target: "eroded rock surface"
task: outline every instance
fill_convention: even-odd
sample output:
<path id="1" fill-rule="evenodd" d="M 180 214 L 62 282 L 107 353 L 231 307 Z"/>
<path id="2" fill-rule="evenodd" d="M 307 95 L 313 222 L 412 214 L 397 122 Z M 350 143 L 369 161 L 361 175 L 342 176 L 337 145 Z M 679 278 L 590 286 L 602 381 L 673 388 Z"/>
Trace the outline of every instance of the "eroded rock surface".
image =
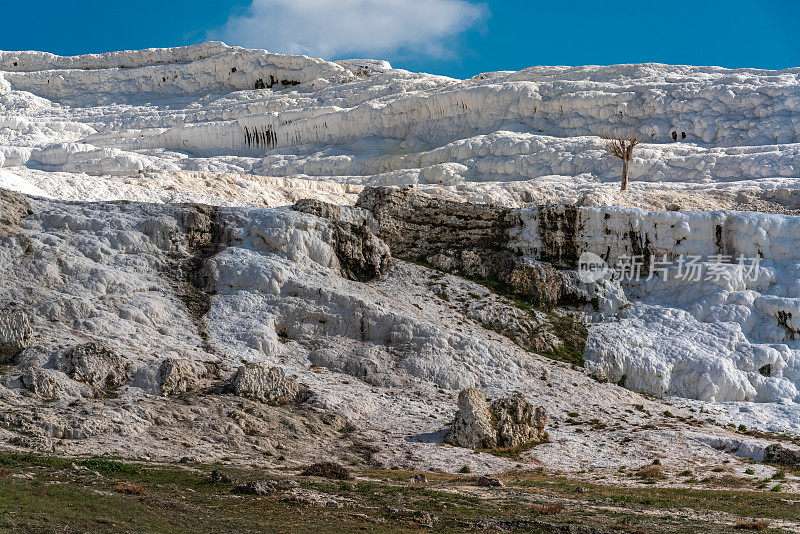
<path id="1" fill-rule="evenodd" d="M 296 402 L 302 398 L 303 389 L 297 381 L 286 377 L 283 370 L 279 367 L 273 367 L 260 363 L 251 363 L 239 368 L 231 383 L 232 390 L 238 395 L 258 400 L 285 403 Z"/>
<path id="2" fill-rule="evenodd" d="M 5 363 L 13 360 L 21 352 L 32 344 L 33 335 L 33 331 L 28 314 L 20 310 L 14 309 L 0 309 L 0 363 Z"/>
<path id="3" fill-rule="evenodd" d="M 19 222 L 31 213 L 31 207 L 27 200 L 21 195 L 15 192 L 0 188 L 0 238 L 15 234 L 19 231 Z"/>
<path id="4" fill-rule="evenodd" d="M 522 394 L 496 399 L 490 403 L 477 389 L 471 388 L 461 391 L 458 400 L 458 412 L 445 441 L 457 446 L 475 449 L 501 449 L 512 448 L 542 441 L 546 435 L 544 429 L 546 421 L 546 413 L 543 407 L 534 407 L 526 401 Z"/>
<path id="5" fill-rule="evenodd" d="M 100 392 L 105 391 L 111 391 L 125 384 L 129 378 L 129 364 L 119 355 L 101 343 L 91 342 L 72 347 L 64 353 L 58 362 L 58 367 L 70 377 L 78 381 L 86 383 Z"/>

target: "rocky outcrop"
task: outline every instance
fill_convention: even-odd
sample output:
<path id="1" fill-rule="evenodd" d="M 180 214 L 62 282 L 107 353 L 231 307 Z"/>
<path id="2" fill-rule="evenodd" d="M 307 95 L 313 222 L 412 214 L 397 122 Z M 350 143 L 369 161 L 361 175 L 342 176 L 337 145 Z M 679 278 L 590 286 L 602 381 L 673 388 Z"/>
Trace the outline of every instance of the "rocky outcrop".
<path id="1" fill-rule="evenodd" d="M 15 234 L 19 231 L 19 222 L 27 216 L 32 213 L 31 206 L 23 196 L 18 193 L 0 188 L 0 238 Z"/>
<path id="2" fill-rule="evenodd" d="M 20 310 L 10 309 L 0 309 L 0 363 L 7 363 L 13 361 L 19 353 L 32 344 L 33 332 L 29 316 L 24 312 Z"/>
<path id="3" fill-rule="evenodd" d="M 800 451 L 786 447 L 779 443 L 773 443 L 765 448 L 764 461 L 789 467 L 795 469 L 800 468 Z"/>
<path id="4" fill-rule="evenodd" d="M 531 302 L 551 305 L 557 303 L 562 295 L 564 284 L 563 274 L 550 264 L 523 257 L 516 260 L 511 270 L 506 276 L 506 281 L 516 294 L 523 296 Z"/>
<path id="5" fill-rule="evenodd" d="M 389 247 L 372 232 L 369 222 L 368 214 L 360 213 L 351 216 L 341 207 L 314 199 L 304 199 L 297 202 L 294 207 L 295 210 L 321 217 L 329 220 L 332 227 L 332 246 L 339 262 L 342 276 L 349 279 L 364 282 L 372 280 L 380 276 L 387 269 L 391 256 Z"/>
<path id="6" fill-rule="evenodd" d="M 546 413 L 543 407 L 535 407 L 526 401 L 523 395 L 519 393 L 512 396 L 496 399 L 490 404 L 490 411 L 497 438 L 497 448 L 513 448 L 542 441 L 547 437 L 544 429 L 546 422 Z"/>
<path id="7" fill-rule="evenodd" d="M 543 441 L 546 437 L 545 427 L 546 415 L 543 407 L 533 407 L 521 394 L 497 399 L 490 403 L 478 390 L 472 388 L 461 391 L 458 401 L 458 412 L 445 441 L 457 446 L 475 449 L 505 449 L 514 448 Z"/>
<path id="8" fill-rule="evenodd" d="M 56 394 L 58 386 L 58 382 L 55 375 L 58 371 L 38 369 L 29 369 L 23 371 L 21 378 L 22 384 L 27 390 L 43 399 L 49 400 L 56 398 Z"/>
<path id="9" fill-rule="evenodd" d="M 207 369 L 204 364 L 187 360 L 170 358 L 163 361 L 159 367 L 158 376 L 159 387 L 162 395 L 166 396 L 173 395 L 177 395 L 189 392 L 197 388 L 201 378 L 207 375 Z"/>
<path id="10" fill-rule="evenodd" d="M 231 386 L 234 393 L 241 396 L 263 401 L 285 404 L 302 401 L 308 395 L 305 390 L 296 380 L 286 377 L 281 367 L 271 367 L 262 363 L 251 363 L 239 368 L 232 381 Z"/>
<path id="11" fill-rule="evenodd" d="M 65 352 L 57 363 L 59 369 L 75 380 L 86 383 L 94 388 L 98 394 L 104 392 L 112 391 L 125 384 L 130 379 L 128 364 L 123 358 L 101 343 L 91 342 L 75 346 Z"/>
<path id="12" fill-rule="evenodd" d="M 495 206 L 445 200 L 413 192 L 412 190 L 389 187 L 369 188 L 363 190 L 355 206 L 371 212 L 375 219 L 379 237 L 388 244 L 393 255 L 402 259 L 428 265 L 441 270 L 478 278 L 497 279 L 504 277 L 513 267 L 515 255 L 507 246 L 509 239 L 508 230 L 515 222 L 512 210 Z"/>

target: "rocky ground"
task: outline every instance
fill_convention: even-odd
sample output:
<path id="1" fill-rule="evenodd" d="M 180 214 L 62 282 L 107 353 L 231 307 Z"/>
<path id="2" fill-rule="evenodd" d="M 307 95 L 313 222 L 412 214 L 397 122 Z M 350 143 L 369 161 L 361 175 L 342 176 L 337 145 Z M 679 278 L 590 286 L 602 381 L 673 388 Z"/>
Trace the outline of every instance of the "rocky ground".
<path id="1" fill-rule="evenodd" d="M 321 461 L 333 461 L 360 472 L 397 469 L 440 474 L 466 471 L 509 478 L 515 470 L 536 471 L 537 480 L 572 480 L 571 484 L 611 484 L 622 489 L 649 486 L 699 491 L 721 482 L 756 492 L 794 492 L 800 481 L 793 473 L 799 459 L 791 437 L 726 426 L 724 417 L 702 405 L 645 396 L 611 383 L 583 368 L 584 319 L 594 313 L 593 298 L 613 307 L 615 295 L 580 283 L 568 272 L 511 255 L 503 239 L 515 216 L 507 208 L 457 203 L 398 189 L 364 190 L 353 208 L 308 199 L 281 210 L 119 202 L 88 204 L 36 199 L 3 190 L 3 305 L 0 314 L 3 366 L 0 394 L 0 434 L 6 447 L 19 453 L 62 457 L 107 456 L 161 462 L 221 463 L 236 468 L 295 469 Z M 522 505 L 504 495 L 479 495 L 455 478 L 441 490 L 472 499 L 500 500 L 502 509 L 516 510 Z M 531 528 L 549 521 L 488 516 L 485 528 Z M 712 516 L 681 513 L 676 521 L 685 526 Z M 715 513 L 712 520 L 734 526 L 737 516 Z M 559 501 L 568 510 L 584 505 Z"/>
<path id="2" fill-rule="evenodd" d="M 800 289 L 797 73 L 656 65 L 538 67 L 459 80 L 392 69 L 385 61 L 327 61 L 210 44 L 65 58 L 37 52 L 0 52 L 0 489 L 0 530 L 143 530 L 147 531 L 366 530 L 601 532 L 682 532 L 780 529 L 800 531 L 796 507 L 800 485 Z M 635 255 L 647 266 L 683 255 L 730 257 L 711 279 L 676 281 L 667 272 L 653 280 L 582 280 L 575 269 L 583 251 L 610 263 Z M 605 156 L 599 125 L 619 112 L 650 119 L 632 161 L 630 190 L 618 191 L 619 162 Z M 738 270 L 733 257 L 759 259 L 750 278 Z"/>

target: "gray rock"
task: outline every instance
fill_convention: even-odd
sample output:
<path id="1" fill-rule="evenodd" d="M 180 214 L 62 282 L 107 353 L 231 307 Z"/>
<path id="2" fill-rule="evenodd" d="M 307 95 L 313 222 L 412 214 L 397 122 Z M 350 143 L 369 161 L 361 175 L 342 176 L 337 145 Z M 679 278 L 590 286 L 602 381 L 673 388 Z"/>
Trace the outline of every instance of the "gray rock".
<path id="1" fill-rule="evenodd" d="M 88 384 L 97 390 L 104 391 L 111 391 L 125 384 L 129 378 L 128 364 L 117 354 L 102 344 L 95 342 L 74 346 L 63 354 L 58 363 L 58 368 L 75 380 Z"/>
<path id="2" fill-rule="evenodd" d="M 159 368 L 158 379 L 162 395 L 167 396 L 185 393 L 196 388 L 199 381 L 198 371 L 204 374 L 204 367 L 200 366 L 191 361 L 179 359 L 170 359 L 163 360 Z"/>
<path id="3" fill-rule="evenodd" d="M 486 476 L 480 476 L 476 481 L 476 485 L 483 487 L 503 487 L 503 483 L 498 479 L 494 477 Z"/>
<path id="4" fill-rule="evenodd" d="M 378 236 L 387 244 L 395 257 L 428 265 L 441 270 L 487 279 L 498 279 L 509 272 L 516 256 L 508 247 L 509 238 L 508 230 L 518 222 L 510 209 L 483 204 L 449 201 L 403 189 L 391 187 L 367 187 L 360 193 L 356 206 L 371 212 L 375 218 Z"/>
<path id="5" fill-rule="evenodd" d="M 388 246 L 372 232 L 374 221 L 368 213 L 363 210 L 341 207 L 314 199 L 303 199 L 296 203 L 292 209 L 330 220 L 332 229 L 332 245 L 340 265 L 342 276 L 349 279 L 365 282 L 379 277 L 388 267 L 391 256 Z"/>
<path id="6" fill-rule="evenodd" d="M 33 332 L 29 316 L 24 312 L 20 310 L 10 309 L 0 309 L 0 363 L 6 363 L 14 361 L 17 355 L 26 348 L 32 346 Z"/>
<path id="7" fill-rule="evenodd" d="M 482 449 L 493 448 L 497 446 L 496 433 L 492 425 L 491 417 L 487 400 L 477 389 L 471 388 L 460 391 L 458 401 L 458 411 L 449 433 L 446 438 L 447 442 L 457 446 L 475 449 Z"/>
<path id="8" fill-rule="evenodd" d="M 427 476 L 423 473 L 418 473 L 420 474 L 415 474 L 409 477 L 409 483 L 414 484 L 426 484 L 428 481 Z"/>
<path id="9" fill-rule="evenodd" d="M 245 495 L 268 495 L 273 493 L 277 490 L 271 484 L 261 481 L 253 481 L 238 485 L 233 490 L 234 493 Z"/>
<path id="10" fill-rule="evenodd" d="M 800 467 L 800 451 L 786 447 L 778 443 L 773 443 L 765 448 L 765 452 L 764 461 L 794 468 Z"/>
<path id="11" fill-rule="evenodd" d="M 551 264 L 534 260 L 530 258 L 519 258 L 515 263 L 511 271 L 507 276 L 506 281 L 516 294 L 524 297 L 531 302 L 553 305 L 557 303 L 562 290 L 563 283 L 563 277 L 560 271 L 556 270 Z"/>
<path id="12" fill-rule="evenodd" d="M 493 401 L 489 407 L 497 434 L 497 448 L 510 448 L 541 441 L 545 438 L 546 411 L 543 407 L 535 407 L 526 401 L 523 395 L 519 393 L 509 397 L 500 398 Z"/>
<path id="13" fill-rule="evenodd" d="M 301 399 L 301 388 L 297 381 L 286 377 L 281 367 L 271 367 L 262 363 L 251 363 L 239 368 L 231 383 L 234 393 L 241 396 L 263 401 L 272 401 L 280 403 L 292 403 Z"/>
<path id="14" fill-rule="evenodd" d="M 28 368 L 24 370 L 21 376 L 21 380 L 24 387 L 36 395 L 44 399 L 54 399 L 56 396 L 58 382 L 55 375 L 58 371 Z"/>
<path id="15" fill-rule="evenodd" d="M 543 407 L 533 407 L 521 394 L 497 399 L 490 403 L 486 399 L 478 390 L 471 388 L 462 391 L 459 396 L 456 418 L 445 441 L 457 446 L 475 449 L 495 449 L 512 448 L 531 443 L 542 441 L 546 435 L 544 428 L 546 421 L 546 415 Z"/>
<path id="16" fill-rule="evenodd" d="M 0 189 L 0 238 L 15 234 L 19 232 L 19 222 L 31 213 L 31 206 L 23 196 L 16 192 Z"/>

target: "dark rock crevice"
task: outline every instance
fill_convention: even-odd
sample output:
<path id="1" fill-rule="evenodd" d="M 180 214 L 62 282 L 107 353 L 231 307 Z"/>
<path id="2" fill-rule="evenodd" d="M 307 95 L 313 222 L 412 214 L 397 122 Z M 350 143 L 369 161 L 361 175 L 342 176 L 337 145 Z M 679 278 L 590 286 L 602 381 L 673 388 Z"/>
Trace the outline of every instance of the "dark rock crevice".
<path id="1" fill-rule="evenodd" d="M 184 303 L 189 317 L 195 325 L 197 331 L 202 339 L 203 350 L 210 353 L 215 352 L 208 335 L 204 317 L 211 307 L 214 293 L 214 281 L 206 269 L 207 260 L 219 253 L 229 246 L 231 241 L 230 233 L 221 218 L 218 207 L 202 205 L 183 205 L 177 214 L 184 231 L 185 250 L 173 250 L 168 256 L 168 264 L 165 270 L 176 297 Z"/>

